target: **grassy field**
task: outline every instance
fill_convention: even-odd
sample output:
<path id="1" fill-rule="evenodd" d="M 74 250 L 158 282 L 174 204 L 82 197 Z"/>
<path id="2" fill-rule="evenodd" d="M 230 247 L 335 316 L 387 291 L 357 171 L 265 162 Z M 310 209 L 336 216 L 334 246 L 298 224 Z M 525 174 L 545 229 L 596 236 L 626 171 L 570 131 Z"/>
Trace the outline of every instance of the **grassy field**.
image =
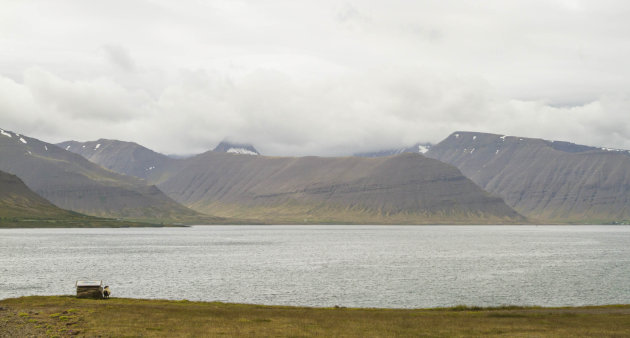
<path id="1" fill-rule="evenodd" d="M 34 296 L 0 301 L 0 337 L 40 336 L 49 337 L 60 336 L 187 336 L 191 337 L 208 336 L 285 336 L 300 337 L 307 336 L 380 337 L 413 336 L 441 337 L 452 336 L 537 336 L 550 336 L 563 337 L 574 336 L 617 337 L 630 336 L 630 305 L 568 308 L 522 308 L 518 307 L 484 308 L 459 307 L 439 309 L 399 310 L 389 309 L 314 308 L 155 300 L 123 299 L 95 300 L 79 299 L 69 296 Z"/>

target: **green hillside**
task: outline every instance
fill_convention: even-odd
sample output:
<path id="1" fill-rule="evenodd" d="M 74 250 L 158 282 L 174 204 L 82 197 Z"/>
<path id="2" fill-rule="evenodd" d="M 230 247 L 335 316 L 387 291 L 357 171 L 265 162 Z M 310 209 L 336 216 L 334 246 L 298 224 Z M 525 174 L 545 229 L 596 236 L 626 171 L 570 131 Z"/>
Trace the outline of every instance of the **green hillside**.
<path id="1" fill-rule="evenodd" d="M 55 206 L 29 189 L 17 176 L 0 171 L 0 228 L 13 227 L 110 227 L 133 226 L 155 226 L 151 224 L 135 222 L 131 222 L 87 216 L 74 212 L 61 209 Z"/>

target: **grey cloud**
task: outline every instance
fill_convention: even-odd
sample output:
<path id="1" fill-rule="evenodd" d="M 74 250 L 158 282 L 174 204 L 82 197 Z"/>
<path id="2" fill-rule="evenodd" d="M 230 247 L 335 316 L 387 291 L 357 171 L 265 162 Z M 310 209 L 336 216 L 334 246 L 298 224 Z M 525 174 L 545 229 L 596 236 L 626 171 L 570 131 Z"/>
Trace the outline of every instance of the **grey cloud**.
<path id="1" fill-rule="evenodd" d="M 24 84 L 35 102 L 40 103 L 42 109 L 59 113 L 73 119 L 81 119 L 95 121 L 117 121 L 133 119 L 143 114 L 143 107 L 147 100 L 147 95 L 141 92 L 128 90 L 110 79 L 101 78 L 90 81 L 72 81 L 64 79 L 38 68 L 31 68 L 24 72 Z"/>
<path id="2" fill-rule="evenodd" d="M 350 30 L 358 31 L 365 30 L 368 25 L 372 24 L 372 18 L 369 16 L 361 12 L 352 4 L 346 3 L 343 7 L 338 10 L 335 17 L 336 20 L 345 27 Z"/>
<path id="3" fill-rule="evenodd" d="M 424 40 L 437 41 L 441 40 L 444 36 L 444 32 L 438 28 L 430 27 L 426 27 L 422 25 L 416 24 L 406 24 L 402 26 L 402 31 L 408 32 L 408 33 L 417 37 Z"/>
<path id="4" fill-rule="evenodd" d="M 135 70 L 136 66 L 134 61 L 130 55 L 127 49 L 122 46 L 113 44 L 107 44 L 103 46 L 103 47 L 107 60 L 112 64 L 122 70 L 130 72 Z"/>
<path id="5" fill-rule="evenodd" d="M 356 20 L 362 21 L 367 19 L 357 10 L 357 8 L 350 3 L 346 3 L 337 13 L 336 18 L 339 22 L 344 23 L 345 23 Z"/>
<path id="6" fill-rule="evenodd" d="M 50 142 L 70 139 L 87 140 L 104 137 L 135 141 L 165 153 L 194 153 L 210 149 L 223 139 L 252 143 L 264 153 L 270 155 L 346 155 L 354 152 L 409 145 L 418 142 L 437 142 L 455 130 L 472 130 L 565 140 L 609 147 L 630 148 L 629 130 L 624 112 L 630 109 L 630 100 L 624 96 L 607 97 L 583 106 L 564 108 L 553 107 L 540 102 L 503 99 L 493 94 L 491 88 L 474 80 L 463 81 L 410 68 L 373 69 L 369 74 L 345 75 L 324 83 L 303 84 L 277 71 L 257 71 L 235 82 L 212 71 L 197 71 L 181 72 L 157 98 L 145 95 L 138 95 L 121 86 L 112 91 L 107 82 L 81 83 L 72 82 L 41 71 L 28 71 L 39 76 L 53 78 L 46 83 L 48 93 L 43 93 L 32 73 L 25 77 L 32 78 L 23 85 L 2 77 L 0 96 L 0 109 L 10 117 L 4 128 L 51 137 Z M 77 95 L 86 92 L 93 114 L 76 115 L 76 107 L 84 107 L 83 99 L 59 103 L 62 97 Z M 144 114 L 129 113 L 134 118 L 105 117 L 113 111 L 131 112 L 143 106 Z M 21 118 L 16 114 L 24 109 L 32 113 Z M 37 99 L 47 95 L 56 98 L 52 105 L 50 99 Z M 117 109 L 112 109 L 110 101 L 117 101 Z M 54 135 L 45 134 L 45 129 L 55 131 Z M 31 119 L 46 115 L 46 119 Z M 97 104 L 105 105 L 97 110 Z"/>

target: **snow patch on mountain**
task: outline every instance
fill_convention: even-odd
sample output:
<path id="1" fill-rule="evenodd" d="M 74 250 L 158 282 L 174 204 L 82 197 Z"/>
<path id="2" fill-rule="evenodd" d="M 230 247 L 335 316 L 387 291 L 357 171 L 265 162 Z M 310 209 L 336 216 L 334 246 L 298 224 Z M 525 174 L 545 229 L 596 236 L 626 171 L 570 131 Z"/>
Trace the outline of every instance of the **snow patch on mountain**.
<path id="1" fill-rule="evenodd" d="M 601 147 L 600 149 L 605 151 L 612 152 L 622 152 L 626 150 L 611 148 Z"/>
<path id="2" fill-rule="evenodd" d="M 6 136 L 10 138 L 12 138 L 12 135 L 8 133 L 1 129 L 0 130 L 0 134 Z"/>
<path id="3" fill-rule="evenodd" d="M 250 150 L 243 148 L 231 148 L 226 151 L 228 153 L 242 154 L 249 155 L 258 155 L 258 154 Z"/>
<path id="4" fill-rule="evenodd" d="M 96 145 L 94 149 L 95 150 L 96 150 L 102 145 L 100 143 Z"/>
<path id="5" fill-rule="evenodd" d="M 22 143 L 27 144 L 27 142 L 24 138 L 20 137 L 19 139 Z"/>

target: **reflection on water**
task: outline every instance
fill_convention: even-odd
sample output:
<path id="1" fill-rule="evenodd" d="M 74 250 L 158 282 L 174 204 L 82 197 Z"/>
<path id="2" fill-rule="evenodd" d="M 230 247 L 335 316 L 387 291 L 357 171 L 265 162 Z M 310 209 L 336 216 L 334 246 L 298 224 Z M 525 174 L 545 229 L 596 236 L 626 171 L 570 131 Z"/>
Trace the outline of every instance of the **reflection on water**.
<path id="1" fill-rule="evenodd" d="M 317 306 L 392 307 L 432 307 L 462 304 L 488 306 L 509 304 L 546 306 L 630 303 L 630 227 L 613 226 L 337 226 L 200 226 L 189 228 L 59 229 L 0 229 L 0 298 L 39 294 L 73 294 L 76 279 L 103 279 L 117 297 L 158 298 Z"/>

